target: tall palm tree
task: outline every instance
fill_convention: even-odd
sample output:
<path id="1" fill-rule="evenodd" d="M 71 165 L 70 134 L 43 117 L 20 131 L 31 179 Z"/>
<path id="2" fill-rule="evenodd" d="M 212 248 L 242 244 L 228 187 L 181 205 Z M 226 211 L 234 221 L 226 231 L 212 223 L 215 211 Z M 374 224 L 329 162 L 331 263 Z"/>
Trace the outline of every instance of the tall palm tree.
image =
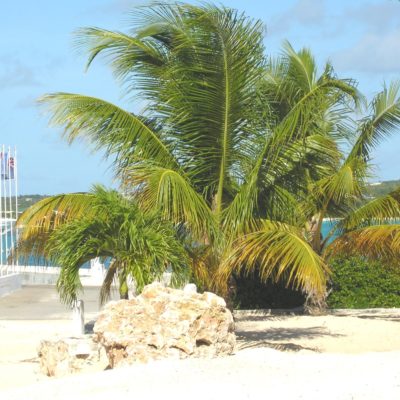
<path id="1" fill-rule="evenodd" d="M 71 142 L 80 137 L 88 138 L 96 148 L 104 148 L 115 163 L 115 171 L 125 189 L 137 198 L 143 211 L 156 210 L 184 231 L 195 277 L 206 286 L 217 282 L 223 289 L 231 273 L 258 269 L 261 279 L 282 279 L 319 299 L 325 292 L 329 270 L 319 233 L 324 216 L 342 216 L 354 206 L 365 185 L 369 152 L 381 136 L 388 136 L 399 124 L 399 101 L 394 88 L 387 89 L 373 102 L 372 113 L 357 124 L 352 121 L 351 114 L 362 106 L 363 100 L 352 81 L 339 79 L 330 64 L 318 75 L 315 61 L 308 49 L 297 52 L 287 43 L 280 58 L 272 59 L 265 57 L 263 43 L 264 25 L 232 9 L 210 5 L 198 6 L 177 3 L 172 5 L 161 4 L 135 9 L 131 15 L 132 29 L 128 34 L 96 28 L 81 29 L 77 34 L 77 46 L 88 54 L 88 66 L 100 55 L 104 55 L 115 76 L 129 95 L 147 103 L 141 113 L 132 113 L 103 100 L 78 94 L 57 93 L 44 96 L 41 101 L 50 110 L 52 123 L 64 126 L 66 139 Z M 37 233 L 37 224 L 47 229 L 85 212 L 87 205 L 78 195 L 65 195 L 50 199 L 25 213 L 19 221 L 26 226 L 25 239 Z M 348 157 L 343 159 L 342 146 L 352 140 L 357 142 Z M 388 107 L 377 105 L 390 92 Z M 62 210 L 63 220 L 48 216 Z M 316 221 L 317 229 L 310 227 Z"/>
<path id="2" fill-rule="evenodd" d="M 72 305 L 82 287 L 78 270 L 90 260 L 99 257 L 110 263 L 100 293 L 100 300 L 103 304 L 109 297 L 113 281 L 117 278 L 121 298 L 127 298 L 129 278 L 133 278 L 139 292 L 145 285 L 162 278 L 167 269 L 171 272 L 171 282 L 180 285 L 190 277 L 186 252 L 177 235 L 176 229 L 168 222 L 161 219 L 157 213 L 143 213 L 134 200 L 126 197 L 113 190 L 107 190 L 101 186 L 95 186 L 90 193 L 76 195 L 86 206 L 85 213 L 59 225 L 53 230 L 39 229 L 43 236 L 32 236 L 29 241 L 22 240 L 19 254 L 43 256 L 54 265 L 59 265 L 61 270 L 57 285 L 61 300 Z M 32 206 L 31 212 L 38 212 L 49 200 L 45 200 L 39 205 Z M 66 218 L 60 211 L 54 218 Z"/>

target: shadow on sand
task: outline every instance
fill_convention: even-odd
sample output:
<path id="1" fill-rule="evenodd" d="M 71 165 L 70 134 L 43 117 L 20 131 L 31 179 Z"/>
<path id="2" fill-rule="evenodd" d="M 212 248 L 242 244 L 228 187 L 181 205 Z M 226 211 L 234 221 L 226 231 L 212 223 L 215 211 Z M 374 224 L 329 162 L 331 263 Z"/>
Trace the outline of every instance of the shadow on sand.
<path id="1" fill-rule="evenodd" d="M 400 322 L 400 309 L 376 309 L 354 310 L 349 310 L 338 310 L 332 313 L 336 317 L 347 317 L 349 316 L 364 319 L 378 320 L 385 321 L 396 322 Z"/>
<path id="2" fill-rule="evenodd" d="M 248 328 L 239 326 L 236 333 L 239 349 L 258 347 L 269 347 L 283 351 L 292 351 L 309 350 L 319 352 L 318 348 L 314 347 L 306 347 L 295 343 L 296 340 L 307 339 L 312 339 L 320 337 L 340 337 L 345 335 L 330 332 L 325 326 L 319 326 L 292 328 L 280 327 L 263 329 L 265 330 L 252 329 L 250 324 Z M 265 321 L 266 317 L 257 316 L 245 317 L 245 322 L 256 322 L 261 320 Z M 275 316 L 267 318 L 270 320 L 283 320 L 289 318 L 288 316 Z"/>

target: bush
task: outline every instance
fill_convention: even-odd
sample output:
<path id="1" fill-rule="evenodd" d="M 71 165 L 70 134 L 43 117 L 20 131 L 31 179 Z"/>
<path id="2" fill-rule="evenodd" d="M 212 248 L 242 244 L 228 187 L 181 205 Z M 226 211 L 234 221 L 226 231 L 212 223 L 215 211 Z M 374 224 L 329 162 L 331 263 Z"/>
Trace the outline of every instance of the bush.
<path id="1" fill-rule="evenodd" d="M 330 293 L 327 300 L 328 308 L 369 308 L 400 307 L 400 268 L 391 268 L 379 262 L 372 262 L 361 257 L 345 258 L 337 258 L 331 262 L 332 273 L 330 285 Z M 300 292 L 286 287 L 282 284 L 271 282 L 261 283 L 257 274 L 250 276 L 235 277 L 236 291 L 233 301 L 235 309 L 291 308 L 302 306 L 305 300 L 304 295 Z"/>
<path id="2" fill-rule="evenodd" d="M 235 277 L 236 289 L 236 294 L 233 300 L 233 305 L 235 309 L 258 309 L 281 308 L 292 308 L 301 306 L 304 304 L 305 298 L 301 292 L 285 287 L 284 283 L 277 283 L 269 281 L 265 283 L 261 282 L 257 274 L 245 277 L 237 276 Z"/>
<path id="3" fill-rule="evenodd" d="M 335 259 L 331 264 L 333 274 L 331 278 L 331 292 L 327 300 L 329 308 L 358 308 L 391 307 L 400 307 L 400 271 L 386 266 L 379 262 L 372 262 L 361 257 L 355 258 L 346 259 Z"/>

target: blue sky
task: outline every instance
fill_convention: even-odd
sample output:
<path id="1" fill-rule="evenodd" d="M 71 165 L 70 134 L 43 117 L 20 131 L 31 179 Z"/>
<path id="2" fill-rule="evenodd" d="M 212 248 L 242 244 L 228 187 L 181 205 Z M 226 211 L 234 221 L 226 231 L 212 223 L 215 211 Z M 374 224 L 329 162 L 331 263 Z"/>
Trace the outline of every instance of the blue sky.
<path id="1" fill-rule="evenodd" d="M 59 91 L 80 93 L 99 97 L 131 109 L 135 108 L 123 98 L 108 69 L 97 61 L 86 74 L 84 70 L 85 60 L 72 49 L 72 32 L 79 27 L 94 26 L 110 29 L 125 30 L 127 26 L 126 14 L 134 5 L 147 3 L 139 0 L 75 0 L 61 1 L 47 0 L 25 1 L 2 2 L 0 37 L 0 143 L 17 146 L 19 155 L 20 193 L 50 194 L 88 190 L 93 183 L 112 184 L 112 174 L 108 162 L 104 160 L 101 154 L 92 154 L 85 143 L 79 142 L 69 146 L 60 138 L 60 128 L 49 127 L 47 118 L 34 102 L 44 93 Z M 330 58 L 340 78 L 351 77 L 359 80 L 359 88 L 370 98 L 381 89 L 383 82 L 400 77 L 400 2 L 396 0 L 354 0 L 350 1 L 304 0 L 266 0 L 262 1 L 236 0 L 223 0 L 219 3 L 245 11 L 249 15 L 260 19 L 265 23 L 267 32 L 265 41 L 267 53 L 278 54 L 283 40 L 288 39 L 296 49 L 305 46 L 311 48 L 320 65 Z M 378 179 L 400 179 L 398 163 L 400 140 L 400 132 L 380 146 L 373 156 Z"/>

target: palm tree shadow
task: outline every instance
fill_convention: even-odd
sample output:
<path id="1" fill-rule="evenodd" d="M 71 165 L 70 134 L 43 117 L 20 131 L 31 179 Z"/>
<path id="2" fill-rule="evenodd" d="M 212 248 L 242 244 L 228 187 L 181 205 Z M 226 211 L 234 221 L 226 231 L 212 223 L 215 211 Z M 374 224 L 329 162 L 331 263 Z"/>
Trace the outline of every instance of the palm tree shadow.
<path id="1" fill-rule="evenodd" d="M 300 314 L 273 314 L 269 315 L 261 314 L 259 315 L 234 315 L 234 318 L 235 322 L 251 322 L 264 321 L 267 319 L 270 321 L 282 321 L 290 318 L 295 315 L 302 315 Z"/>
<path id="2" fill-rule="evenodd" d="M 366 316 L 357 316 L 357 318 L 366 319 L 376 320 L 387 321 L 396 322 L 400 322 L 400 316 L 370 316 L 364 315 Z"/>
<path id="3" fill-rule="evenodd" d="M 268 347 L 280 351 L 291 351 L 296 352 L 302 350 L 307 350 L 316 352 L 320 352 L 319 348 L 314 347 L 310 347 L 299 345 L 294 343 L 286 342 L 277 343 L 265 341 L 259 341 L 261 342 L 245 343 L 239 344 L 238 349 L 239 350 L 250 348 Z"/>
<path id="4" fill-rule="evenodd" d="M 335 317 L 344 317 L 349 316 L 358 318 L 362 319 L 379 320 L 383 321 L 400 322 L 400 315 L 398 311 L 390 312 L 378 310 L 374 311 L 366 310 L 368 311 L 358 310 L 354 311 L 350 311 L 340 312 L 340 311 L 333 314 Z"/>
<path id="5" fill-rule="evenodd" d="M 91 334 L 95 333 L 93 331 L 94 326 L 96 321 L 95 320 L 91 320 L 85 323 L 85 334 Z"/>
<path id="6" fill-rule="evenodd" d="M 327 336 L 328 337 L 340 337 L 346 335 L 331 332 L 325 327 L 317 326 L 312 327 L 302 328 L 269 328 L 261 331 L 257 330 L 249 330 L 245 329 L 236 331 L 236 335 L 239 349 L 258 347 L 270 347 L 282 351 L 292 351 L 309 350 L 319 352 L 319 349 L 315 347 L 308 347 L 295 343 L 296 340 L 306 339 L 310 339 Z"/>

